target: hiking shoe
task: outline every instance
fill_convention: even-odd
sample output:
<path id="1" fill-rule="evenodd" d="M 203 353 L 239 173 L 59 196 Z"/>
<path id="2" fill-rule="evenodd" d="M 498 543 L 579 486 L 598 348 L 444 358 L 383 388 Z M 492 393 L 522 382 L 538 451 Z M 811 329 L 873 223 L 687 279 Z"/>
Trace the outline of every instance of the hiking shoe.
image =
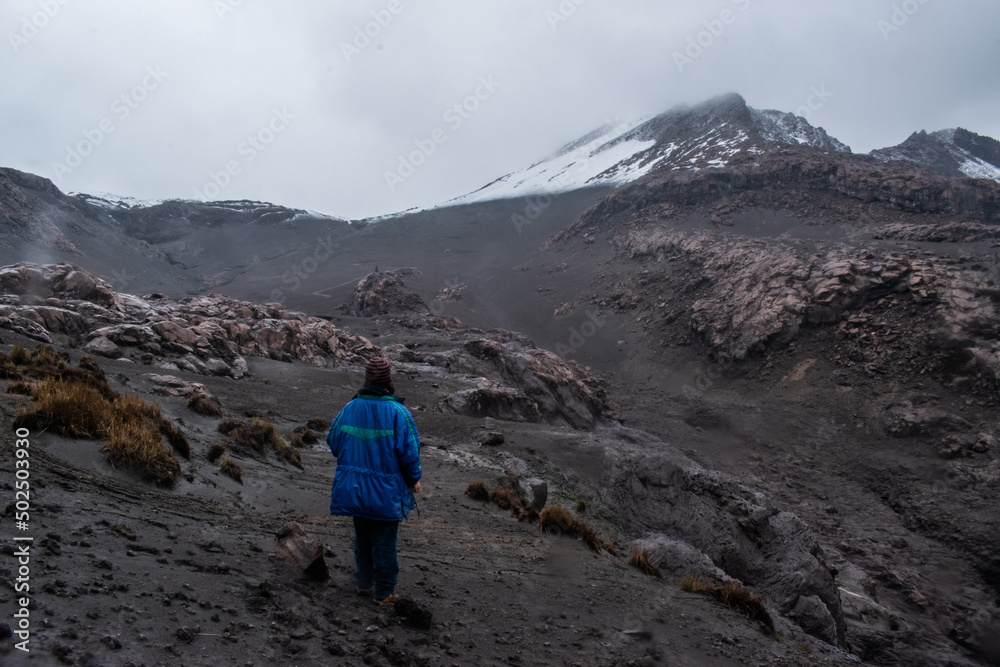
<path id="1" fill-rule="evenodd" d="M 398 596 L 394 594 L 390 594 L 390 595 L 381 600 L 378 600 L 378 604 L 382 606 L 386 606 L 393 605 L 397 602 Z"/>
<path id="2" fill-rule="evenodd" d="M 371 598 L 373 595 L 373 587 L 364 588 L 358 587 L 357 590 L 357 595 L 363 597 L 367 597 Z"/>

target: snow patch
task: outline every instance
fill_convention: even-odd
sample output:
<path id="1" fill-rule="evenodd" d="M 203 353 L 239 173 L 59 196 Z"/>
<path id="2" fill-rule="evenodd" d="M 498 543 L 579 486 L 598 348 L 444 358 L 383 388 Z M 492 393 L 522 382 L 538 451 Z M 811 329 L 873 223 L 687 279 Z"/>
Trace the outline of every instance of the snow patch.
<path id="1" fill-rule="evenodd" d="M 1000 182 L 1000 169 L 992 164 L 979 158 L 969 157 L 958 169 L 963 173 L 972 178 L 990 179 Z"/>
<path id="2" fill-rule="evenodd" d="M 101 192 L 87 193 L 70 192 L 69 195 L 81 199 L 90 204 L 108 210 L 115 210 L 137 208 L 147 208 L 159 205 L 168 200 L 154 199 L 144 199 Z"/>
<path id="3" fill-rule="evenodd" d="M 624 139 L 624 135 L 645 121 L 638 121 L 608 127 L 592 133 L 583 139 L 568 145 L 549 158 L 520 171 L 506 175 L 471 193 L 449 201 L 444 205 L 453 205 L 542 194 L 564 192 L 588 186 L 625 183 L 639 178 L 649 172 L 663 158 L 644 159 L 644 154 L 657 143 L 653 140 Z"/>

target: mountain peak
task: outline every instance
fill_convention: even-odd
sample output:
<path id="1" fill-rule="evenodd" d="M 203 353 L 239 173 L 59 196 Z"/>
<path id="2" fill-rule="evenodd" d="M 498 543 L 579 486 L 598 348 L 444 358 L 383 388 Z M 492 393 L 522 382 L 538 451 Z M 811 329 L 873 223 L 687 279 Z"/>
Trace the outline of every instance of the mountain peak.
<path id="1" fill-rule="evenodd" d="M 566 145 L 553 155 L 522 170 L 508 174 L 467 195 L 450 201 L 449 205 L 567 191 L 591 186 L 615 186 L 635 180 L 653 171 L 693 171 L 726 167 L 737 154 L 756 154 L 765 152 L 769 145 L 809 146 L 829 151 L 850 152 L 850 148 L 810 124 L 806 119 L 778 111 L 753 109 L 738 93 L 726 93 L 693 106 L 681 105 L 649 119 L 607 124 Z"/>
<path id="2" fill-rule="evenodd" d="M 1000 141 L 960 128 L 953 128 L 928 133 L 923 130 L 914 133 L 899 145 L 872 151 L 871 156 L 883 161 L 899 160 L 914 163 L 946 177 L 961 177 L 982 178 L 1000 181 Z"/>

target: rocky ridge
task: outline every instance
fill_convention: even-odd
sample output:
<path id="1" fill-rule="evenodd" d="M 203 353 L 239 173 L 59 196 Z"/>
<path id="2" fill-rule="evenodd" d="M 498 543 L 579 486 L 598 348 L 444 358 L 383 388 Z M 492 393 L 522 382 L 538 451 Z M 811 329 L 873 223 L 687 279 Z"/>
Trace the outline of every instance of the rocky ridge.
<path id="1" fill-rule="evenodd" d="M 246 356 L 261 356 L 285 361 L 300 360 L 322 366 L 359 362 L 379 352 L 369 340 L 347 333 L 327 321 L 284 309 L 278 304 L 257 305 L 214 294 L 175 301 L 156 294 L 144 298 L 116 292 L 108 283 L 70 264 L 42 265 L 22 263 L 0 269 L 0 326 L 20 332 L 42 342 L 51 343 L 53 334 L 67 336 L 87 352 L 114 359 L 127 359 L 169 370 L 181 369 L 204 375 L 243 377 L 247 371 Z"/>
<path id="2" fill-rule="evenodd" d="M 993 138 L 980 135 L 961 128 L 930 132 L 915 132 L 900 145 L 872 151 L 871 155 L 877 159 L 886 161 L 897 160 L 909 162 L 931 170 L 942 176 L 956 178 L 968 177 L 1000 180 L 1000 142 Z"/>
<path id="3" fill-rule="evenodd" d="M 574 428 L 589 429 L 602 420 L 616 419 L 618 409 L 608 400 L 606 383 L 571 361 L 565 361 L 550 351 L 537 348 L 523 335 L 499 329 L 488 331 L 466 326 L 457 319 L 440 316 L 406 285 L 397 273 L 378 272 L 365 277 L 356 287 L 349 310 L 357 314 L 373 317 L 379 322 L 408 333 L 408 344 L 396 343 L 385 348 L 385 355 L 404 369 L 420 372 L 435 369 L 466 376 L 473 386 L 451 394 L 442 400 L 442 409 L 469 416 L 532 422 L 555 419 L 563 420 Z M 412 340 L 418 337 L 420 331 L 432 349 L 426 350 Z"/>
<path id="4" fill-rule="evenodd" d="M 90 354 L 153 366 L 162 371 L 182 370 L 198 374 L 241 378 L 249 372 L 246 357 L 265 357 L 286 362 L 301 361 L 323 367 L 356 365 L 383 352 L 366 338 L 352 334 L 329 321 L 286 309 L 279 304 L 258 305 L 219 295 L 191 297 L 176 301 L 157 294 L 140 297 L 116 292 L 108 283 L 70 264 L 40 265 L 24 263 L 0 269 L 0 326 L 45 343 L 53 343 L 53 336 L 64 336 Z M 427 353 L 401 346 L 386 349 L 383 353 L 406 369 L 464 376 L 468 387 L 443 399 L 442 406 L 459 414 L 536 422 L 550 420 L 564 421 L 576 428 L 591 428 L 601 419 L 614 419 L 617 411 L 608 399 L 604 383 L 581 368 L 533 345 L 521 335 L 499 330 L 488 332 L 465 326 L 459 320 L 438 317 L 394 274 L 372 274 L 360 282 L 356 298 L 374 313 L 396 313 L 398 325 L 407 330 L 426 330 L 436 339 L 449 341 L 442 349 Z"/>
<path id="5" fill-rule="evenodd" d="M 857 326 L 884 319 L 868 312 L 886 300 L 906 299 L 925 306 L 931 321 L 923 323 L 935 348 L 949 350 L 951 356 L 967 360 L 951 373 L 966 377 L 980 375 L 997 387 L 1000 382 L 1000 345 L 997 341 L 1000 289 L 984 267 L 897 251 L 832 244 L 817 245 L 814 252 L 800 249 L 793 243 L 764 243 L 723 233 L 704 231 L 685 232 L 661 228 L 631 230 L 616 239 L 620 249 L 630 257 L 659 263 L 679 260 L 698 269 L 703 286 L 689 308 L 691 326 L 721 360 L 740 360 L 771 347 L 779 349 L 794 341 L 803 327 L 839 324 L 845 338 L 857 333 Z M 902 332 L 886 325 L 881 336 L 883 343 L 893 343 Z"/>

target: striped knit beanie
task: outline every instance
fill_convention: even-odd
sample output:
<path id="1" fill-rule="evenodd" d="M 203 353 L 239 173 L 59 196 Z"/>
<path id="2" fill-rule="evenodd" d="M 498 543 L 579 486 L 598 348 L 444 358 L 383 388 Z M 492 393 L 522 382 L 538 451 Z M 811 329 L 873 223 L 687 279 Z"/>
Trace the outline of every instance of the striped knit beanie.
<path id="1" fill-rule="evenodd" d="M 382 357 L 373 357 L 367 361 L 365 369 L 365 380 L 366 384 L 385 384 L 389 382 L 391 378 L 391 373 L 388 361 Z"/>

